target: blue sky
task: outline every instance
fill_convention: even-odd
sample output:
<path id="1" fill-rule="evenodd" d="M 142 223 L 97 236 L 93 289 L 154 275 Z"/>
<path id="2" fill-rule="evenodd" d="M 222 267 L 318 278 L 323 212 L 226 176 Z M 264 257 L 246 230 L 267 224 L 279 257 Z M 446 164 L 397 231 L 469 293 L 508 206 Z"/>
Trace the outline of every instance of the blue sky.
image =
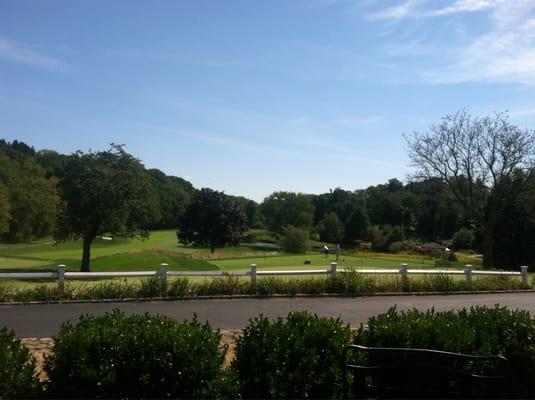
<path id="1" fill-rule="evenodd" d="M 375 0 L 194 1 L 0 0 L 0 138 L 24 140 L 39 149 L 49 148 L 64 152 L 107 149 L 109 142 L 121 143 L 147 166 L 190 180 L 197 187 L 209 187 L 259 200 L 278 189 L 320 194 L 336 187 L 352 190 L 383 182 L 393 177 L 405 180 L 410 171 L 402 134 L 426 130 L 431 124 L 463 107 L 480 116 L 507 109 L 515 125 L 535 129 L 535 0 Z"/>

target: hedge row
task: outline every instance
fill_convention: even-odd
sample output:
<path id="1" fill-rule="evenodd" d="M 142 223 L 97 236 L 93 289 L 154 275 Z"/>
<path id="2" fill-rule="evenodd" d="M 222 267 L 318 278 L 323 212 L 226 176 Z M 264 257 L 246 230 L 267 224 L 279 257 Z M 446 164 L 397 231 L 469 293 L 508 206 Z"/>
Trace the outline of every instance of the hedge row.
<path id="1" fill-rule="evenodd" d="M 65 398 L 284 398 L 336 398 L 340 396 L 341 360 L 343 347 L 352 342 L 372 346 L 427 348 L 481 355 L 502 354 L 512 362 L 515 394 L 521 397 L 535 397 L 535 320 L 526 312 L 509 310 L 497 306 L 493 308 L 478 307 L 467 310 L 446 312 L 418 311 L 399 312 L 394 309 L 371 319 L 354 334 L 338 319 L 326 319 L 304 312 L 292 312 L 285 318 L 269 320 L 262 315 L 252 319 L 237 342 L 235 359 L 230 366 L 223 366 L 227 348 L 220 345 L 221 334 L 195 319 L 190 322 L 179 322 L 164 316 L 140 315 L 127 316 L 117 310 L 103 316 L 82 316 L 77 324 L 65 323 L 55 338 L 55 350 L 46 360 L 44 369 L 48 376 L 48 382 L 39 383 L 35 376 L 35 365 L 22 344 L 7 330 L 0 331 L 0 398 L 42 397 Z"/>
<path id="2" fill-rule="evenodd" d="M 363 295 L 388 292 L 441 292 L 464 291 L 490 291 L 530 289 L 522 284 L 521 280 L 508 277 L 485 277 L 475 278 L 471 283 L 453 278 L 447 275 L 434 275 L 408 279 L 408 285 L 404 286 L 400 277 L 377 277 L 360 274 L 355 271 L 339 272 L 335 277 L 294 278 L 262 277 L 253 285 L 248 281 L 232 275 L 225 275 L 194 283 L 185 278 L 170 279 L 168 284 L 164 286 L 158 276 L 143 280 L 138 284 L 119 281 L 107 282 L 95 285 L 69 284 L 61 291 L 56 285 L 39 285 L 30 289 L 16 290 L 6 286 L 0 286 L 0 301 L 6 302 L 17 301 L 22 302 L 39 301 L 89 300 L 162 297 L 188 297 L 212 295 L 262 295 L 285 294 L 289 295 L 302 294 L 314 295 L 329 294 Z"/>

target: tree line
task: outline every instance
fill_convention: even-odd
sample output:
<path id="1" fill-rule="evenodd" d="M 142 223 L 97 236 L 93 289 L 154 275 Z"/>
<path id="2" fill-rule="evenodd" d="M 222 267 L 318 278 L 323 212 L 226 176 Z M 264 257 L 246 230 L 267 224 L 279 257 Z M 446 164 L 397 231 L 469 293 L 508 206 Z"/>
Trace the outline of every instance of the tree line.
<path id="1" fill-rule="evenodd" d="M 426 132 L 406 136 L 410 157 L 417 172 L 406 184 L 394 178 L 385 183 L 353 191 L 338 188 L 319 195 L 277 191 L 266 197 L 261 203 L 242 197 L 232 196 L 205 188 L 198 191 L 190 182 L 155 169 L 147 169 L 121 146 L 113 145 L 106 151 L 64 155 L 51 150 L 36 150 L 24 142 L 0 140 L 0 240 L 10 242 L 22 242 L 51 235 L 57 240 L 78 239 L 83 241 L 82 270 L 89 270 L 91 242 L 100 235 L 109 234 L 121 237 L 146 236 L 151 229 L 177 229 L 178 238 L 182 243 L 209 246 L 213 252 L 216 246 L 238 244 L 248 228 L 267 228 L 278 238 L 290 233 L 331 243 L 343 243 L 352 247 L 363 241 L 370 241 L 373 249 L 380 251 L 393 251 L 412 248 L 416 242 L 445 242 L 457 249 L 472 249 L 483 253 L 485 266 L 515 266 L 534 263 L 535 231 L 535 132 L 521 129 L 511 124 L 505 114 L 474 118 L 463 109 L 434 125 Z"/>

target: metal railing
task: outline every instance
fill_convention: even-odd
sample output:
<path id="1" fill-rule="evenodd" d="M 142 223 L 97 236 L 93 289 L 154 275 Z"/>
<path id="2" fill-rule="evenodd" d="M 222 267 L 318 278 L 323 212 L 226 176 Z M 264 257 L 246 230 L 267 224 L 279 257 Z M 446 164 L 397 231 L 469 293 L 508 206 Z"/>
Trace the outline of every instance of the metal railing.
<path id="1" fill-rule="evenodd" d="M 528 286 L 528 266 L 521 266 L 519 271 L 506 271 L 474 270 L 472 265 L 468 264 L 463 270 L 443 269 L 411 269 L 408 264 L 404 263 L 398 269 L 352 269 L 338 268 L 337 262 L 331 262 L 329 268 L 323 269 L 281 270 L 258 270 L 257 264 L 251 264 L 248 271 L 227 272 L 223 271 L 169 271 L 167 263 L 162 263 L 159 270 L 147 271 L 88 272 L 71 272 L 66 270 L 66 265 L 62 264 L 58 266 L 57 272 L 0 272 L 0 279 L 22 279 L 26 280 L 57 279 L 59 287 L 63 288 L 66 279 L 124 278 L 160 276 L 165 284 L 168 276 L 189 277 L 215 277 L 224 275 L 241 276 L 249 276 L 252 284 L 256 283 L 257 277 L 268 276 L 328 275 L 333 276 L 340 272 L 352 271 L 359 274 L 380 275 L 400 275 L 403 284 L 407 284 L 409 275 L 464 275 L 468 283 L 472 282 L 472 276 L 496 276 L 521 277 L 523 284 Z"/>

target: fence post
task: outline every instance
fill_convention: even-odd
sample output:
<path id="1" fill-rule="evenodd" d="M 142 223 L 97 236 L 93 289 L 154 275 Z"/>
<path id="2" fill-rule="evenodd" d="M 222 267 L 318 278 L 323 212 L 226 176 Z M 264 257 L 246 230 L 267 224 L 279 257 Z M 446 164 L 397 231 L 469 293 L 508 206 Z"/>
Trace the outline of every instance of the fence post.
<path id="1" fill-rule="evenodd" d="M 61 264 L 59 265 L 58 266 L 58 288 L 62 291 L 64 290 L 64 286 L 65 274 L 66 266 L 65 264 Z"/>
<path id="2" fill-rule="evenodd" d="M 257 265 L 255 264 L 251 264 L 250 267 L 250 281 L 252 286 L 254 286 L 256 284 L 257 270 Z"/>
<path id="3" fill-rule="evenodd" d="M 466 282 L 469 284 L 473 283 L 472 282 L 472 276 L 473 266 L 469 264 L 467 264 L 466 266 L 465 264 L 465 268 Z"/>
<path id="4" fill-rule="evenodd" d="M 400 267 L 399 272 L 401 276 L 401 278 L 403 290 L 406 290 L 408 287 L 408 264 L 406 263 L 402 263 Z"/>
<path id="5" fill-rule="evenodd" d="M 528 286 L 528 266 L 521 266 L 522 282 L 524 286 Z"/>
<path id="6" fill-rule="evenodd" d="M 168 264 L 166 263 L 161 263 L 160 268 L 160 274 L 162 286 L 165 288 L 167 287 L 167 280 Z"/>
<path id="7" fill-rule="evenodd" d="M 330 265 L 330 271 L 331 277 L 335 277 L 337 270 L 337 262 L 331 262 Z"/>

